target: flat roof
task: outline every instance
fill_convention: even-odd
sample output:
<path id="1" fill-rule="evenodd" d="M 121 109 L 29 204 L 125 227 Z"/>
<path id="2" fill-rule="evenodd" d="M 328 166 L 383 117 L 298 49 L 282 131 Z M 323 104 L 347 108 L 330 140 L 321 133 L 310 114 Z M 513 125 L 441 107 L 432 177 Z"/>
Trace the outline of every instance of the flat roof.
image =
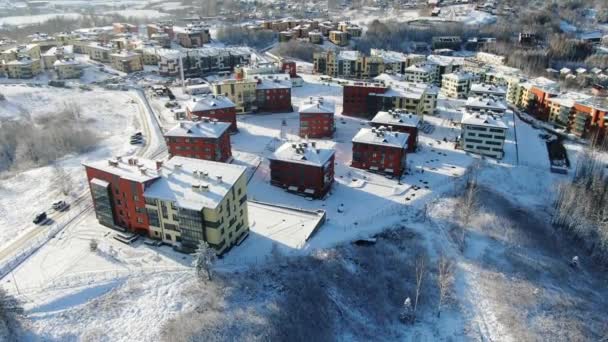
<path id="1" fill-rule="evenodd" d="M 106 159 L 83 163 L 84 167 L 88 167 L 118 176 L 124 179 L 140 183 L 143 183 L 158 178 L 159 175 L 156 169 L 156 165 L 154 161 L 148 159 L 124 156 L 126 157 L 118 157 L 111 159 Z"/>
<path id="2" fill-rule="evenodd" d="M 220 95 L 205 94 L 205 95 L 195 97 L 190 101 L 186 105 L 188 109 L 192 112 L 196 112 L 235 107 L 235 104 L 228 98 L 224 96 Z"/>
<path id="3" fill-rule="evenodd" d="M 361 128 L 351 141 L 355 143 L 360 143 L 394 147 L 403 148 L 407 148 L 407 142 L 409 138 L 409 134 L 401 132 L 390 131 L 384 127 L 377 128 Z"/>
<path id="4" fill-rule="evenodd" d="M 287 142 L 280 146 L 269 158 L 269 159 L 315 166 L 321 167 L 327 163 L 335 153 L 334 144 L 329 142 L 311 142 L 293 143 Z"/>
<path id="5" fill-rule="evenodd" d="M 502 87 L 491 84 L 483 83 L 475 83 L 471 85 L 471 89 L 469 89 L 473 92 L 487 93 L 498 94 L 506 94 L 506 89 Z"/>
<path id="6" fill-rule="evenodd" d="M 332 102 L 326 100 L 321 97 L 312 98 L 312 97 L 306 100 L 305 100 L 300 104 L 299 109 L 299 113 L 328 113 L 333 114 L 335 111 L 335 104 Z"/>
<path id="7" fill-rule="evenodd" d="M 205 118 L 201 121 L 194 122 L 192 121 L 183 121 L 179 123 L 174 127 L 165 133 L 164 135 L 170 137 L 181 137 L 204 138 L 220 138 L 230 127 L 230 123 L 220 122 L 216 120 L 210 120 Z"/>
<path id="8" fill-rule="evenodd" d="M 246 167 L 242 166 L 205 160 L 175 156 L 163 164 L 159 171 L 162 176 L 156 180 L 145 190 L 144 197 L 153 198 L 176 203 L 178 207 L 198 211 L 204 208 L 216 208 L 234 185 L 245 173 Z"/>
<path id="9" fill-rule="evenodd" d="M 461 124 L 468 125 L 488 127 L 505 129 L 509 128 L 507 126 L 500 116 L 496 115 L 475 113 L 467 111 L 463 111 L 463 115 L 462 117 Z"/>
<path id="10" fill-rule="evenodd" d="M 472 96 L 467 99 L 465 106 L 466 108 L 470 108 L 470 107 L 486 109 L 493 109 L 503 111 L 507 111 L 507 106 L 503 101 L 489 97 Z"/>
<path id="11" fill-rule="evenodd" d="M 417 115 L 413 113 L 409 113 L 405 111 L 379 111 L 370 122 L 387 126 L 391 126 L 392 125 L 397 126 L 416 127 L 420 124 L 421 118 Z"/>

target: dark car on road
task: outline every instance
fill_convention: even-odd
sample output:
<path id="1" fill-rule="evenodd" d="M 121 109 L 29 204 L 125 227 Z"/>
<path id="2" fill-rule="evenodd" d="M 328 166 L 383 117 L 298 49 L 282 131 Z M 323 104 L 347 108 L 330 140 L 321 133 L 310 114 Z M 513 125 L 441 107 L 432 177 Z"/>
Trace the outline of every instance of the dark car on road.
<path id="1" fill-rule="evenodd" d="M 47 215 L 46 212 L 43 212 L 36 215 L 33 221 L 34 224 L 40 224 L 44 223 L 47 219 Z"/>

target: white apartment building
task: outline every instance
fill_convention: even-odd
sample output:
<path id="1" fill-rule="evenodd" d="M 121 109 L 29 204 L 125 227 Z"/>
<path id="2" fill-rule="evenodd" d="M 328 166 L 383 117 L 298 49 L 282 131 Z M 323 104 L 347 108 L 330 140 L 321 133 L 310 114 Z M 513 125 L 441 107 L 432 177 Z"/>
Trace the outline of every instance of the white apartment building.
<path id="1" fill-rule="evenodd" d="M 504 155 L 504 143 L 507 130 L 507 126 L 502 119 L 502 117 L 489 114 L 481 114 L 464 110 L 461 122 L 462 135 L 461 136 L 461 145 L 462 149 L 468 152 L 474 153 L 493 158 L 502 159 Z"/>
<path id="2" fill-rule="evenodd" d="M 463 72 L 459 72 L 455 73 L 451 73 L 443 75 L 442 80 L 441 91 L 445 96 L 453 98 L 466 98 L 470 91 L 473 78 L 472 74 Z"/>

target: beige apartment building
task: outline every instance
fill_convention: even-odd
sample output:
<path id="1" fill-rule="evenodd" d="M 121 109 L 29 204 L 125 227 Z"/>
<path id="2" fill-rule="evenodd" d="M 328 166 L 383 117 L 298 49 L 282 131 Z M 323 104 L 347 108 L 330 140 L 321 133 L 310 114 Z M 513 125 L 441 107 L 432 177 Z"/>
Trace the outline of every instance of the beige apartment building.
<path id="1" fill-rule="evenodd" d="M 255 109 L 254 107 L 256 99 L 256 90 L 257 80 L 242 79 L 244 80 L 228 79 L 230 80 L 224 80 L 217 82 L 212 85 L 212 91 L 215 96 L 223 95 L 230 99 L 235 105 L 237 113 L 245 113 L 250 112 Z"/>
<path id="2" fill-rule="evenodd" d="M 473 77 L 470 73 L 460 72 L 444 74 L 442 78 L 441 92 L 446 96 L 452 98 L 466 98 L 469 93 L 471 88 L 471 84 L 473 80 Z"/>
<path id="3" fill-rule="evenodd" d="M 128 51 L 122 51 L 117 53 L 112 53 L 110 56 L 112 68 L 126 73 L 130 73 L 143 70 L 143 62 L 142 58 L 140 54 Z"/>

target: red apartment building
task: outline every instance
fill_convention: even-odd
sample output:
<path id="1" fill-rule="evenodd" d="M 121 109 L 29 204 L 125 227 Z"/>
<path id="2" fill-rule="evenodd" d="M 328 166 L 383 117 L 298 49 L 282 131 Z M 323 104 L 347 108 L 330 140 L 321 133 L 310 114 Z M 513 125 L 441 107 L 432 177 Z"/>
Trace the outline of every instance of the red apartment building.
<path id="1" fill-rule="evenodd" d="M 292 82 L 278 79 L 271 79 L 257 78 L 256 93 L 256 100 L 257 110 L 260 112 L 291 112 L 293 109 L 291 101 L 291 83 Z"/>
<path id="2" fill-rule="evenodd" d="M 271 180 L 271 184 L 277 186 L 284 188 L 288 191 L 301 194 L 315 198 L 321 198 L 325 196 L 331 187 L 334 180 L 334 169 L 335 151 L 326 144 L 323 146 L 316 142 L 306 142 L 304 143 L 286 143 L 279 147 L 269 159 L 270 160 Z"/>
<path id="3" fill-rule="evenodd" d="M 355 136 L 352 140 L 353 148 L 353 154 L 351 166 L 375 172 L 379 172 L 396 177 L 400 177 L 406 168 L 406 153 L 408 146 L 409 134 L 401 132 L 392 131 L 385 127 L 378 128 L 362 128 Z"/>
<path id="4" fill-rule="evenodd" d="M 343 86 L 343 110 L 342 115 L 369 118 L 379 110 L 378 105 L 377 98 L 369 95 L 372 94 L 383 94 L 387 91 L 387 87 L 383 86 L 380 84 L 374 84 L 359 82 Z"/>
<path id="5" fill-rule="evenodd" d="M 139 160 L 135 158 L 124 159 L 118 156 L 116 159 L 99 161 L 84 164 L 93 199 L 94 206 L 97 218 L 100 223 L 111 228 L 117 226 L 135 232 L 147 234 L 149 225 L 145 207 L 144 192 L 146 188 L 152 184 L 158 175 L 147 170 L 156 170 L 162 165 L 159 161 L 154 165 L 148 165 L 155 163 L 148 160 Z"/>
<path id="6" fill-rule="evenodd" d="M 228 161 L 231 157 L 231 148 L 230 137 L 228 133 L 230 127 L 229 123 L 214 121 L 204 117 L 201 121 L 193 122 L 181 122 L 176 126 L 164 134 L 170 157 L 178 156 L 222 162 Z"/>
<path id="7" fill-rule="evenodd" d="M 573 108 L 574 114 L 574 122 L 572 126 L 572 132 L 577 135 L 583 137 L 593 137 L 596 133 L 601 142 L 605 137 L 606 131 L 606 121 L 608 118 L 608 100 L 605 98 L 590 98 L 590 99 L 578 102 L 575 103 Z"/>
<path id="8" fill-rule="evenodd" d="M 187 118 L 192 121 L 199 120 L 204 117 L 217 120 L 217 121 L 229 123 L 231 132 L 237 132 L 236 108 L 234 103 L 227 97 L 219 95 L 213 95 L 209 94 L 204 96 L 195 98 L 187 104 L 186 109 Z"/>
<path id="9" fill-rule="evenodd" d="M 335 106 L 332 102 L 325 101 L 322 97 L 318 98 L 311 98 L 309 100 L 305 101 L 301 104 L 299 109 L 300 125 L 299 136 L 305 138 L 313 138 L 317 139 L 322 138 L 331 138 L 335 130 L 334 114 Z"/>
<path id="10" fill-rule="evenodd" d="M 416 150 L 418 138 L 418 128 L 421 122 L 421 118 L 418 115 L 401 110 L 391 110 L 378 112 L 370 122 L 372 126 L 378 129 L 381 127 L 389 127 L 394 131 L 406 133 L 410 136 L 407 141 L 407 152 L 412 154 Z"/>

